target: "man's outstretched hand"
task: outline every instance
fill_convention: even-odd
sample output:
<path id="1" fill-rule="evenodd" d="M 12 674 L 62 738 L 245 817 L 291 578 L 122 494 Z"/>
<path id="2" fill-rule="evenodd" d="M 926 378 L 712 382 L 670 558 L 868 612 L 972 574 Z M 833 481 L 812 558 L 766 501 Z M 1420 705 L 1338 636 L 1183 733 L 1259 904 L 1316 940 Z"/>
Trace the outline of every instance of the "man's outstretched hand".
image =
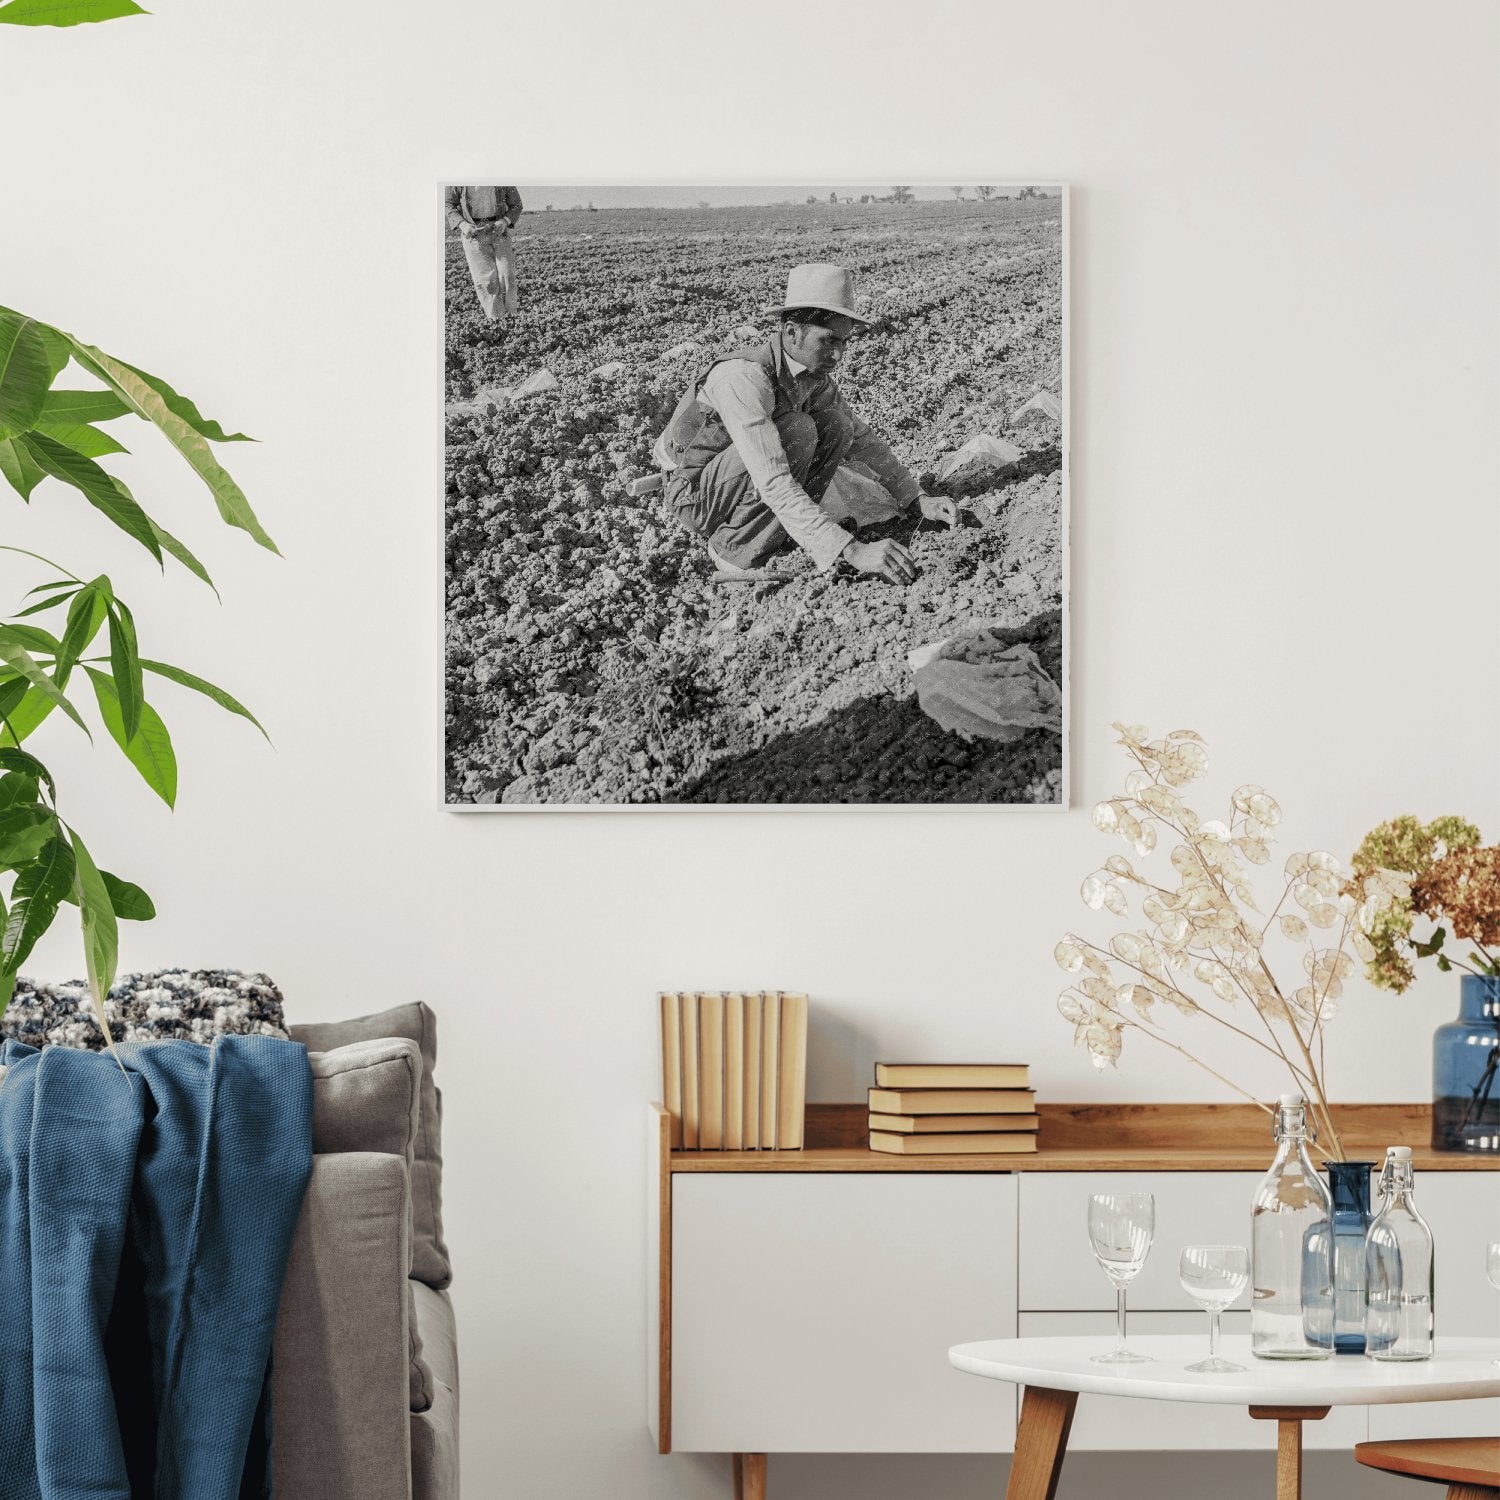
<path id="1" fill-rule="evenodd" d="M 917 574 L 917 567 L 909 551 L 899 543 L 890 539 L 867 543 L 851 541 L 842 554 L 843 559 L 860 572 L 879 576 L 894 584 L 905 586 L 913 582 Z"/>
<path id="2" fill-rule="evenodd" d="M 942 522 L 951 528 L 958 525 L 958 511 L 954 501 L 946 497 L 928 495 L 924 493 L 917 498 L 923 518 L 935 522 Z"/>

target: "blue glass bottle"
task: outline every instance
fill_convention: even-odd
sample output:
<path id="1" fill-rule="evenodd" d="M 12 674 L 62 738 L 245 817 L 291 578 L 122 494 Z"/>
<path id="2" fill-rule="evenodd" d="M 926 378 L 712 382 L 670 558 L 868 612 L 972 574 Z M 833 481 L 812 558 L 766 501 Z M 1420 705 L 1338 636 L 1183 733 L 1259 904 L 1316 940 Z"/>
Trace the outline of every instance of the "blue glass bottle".
<path id="1" fill-rule="evenodd" d="M 1374 1165 L 1373 1161 L 1325 1161 L 1332 1198 L 1331 1227 L 1333 1268 L 1332 1277 L 1332 1329 L 1335 1354 L 1363 1354 L 1365 1350 L 1365 1241 L 1370 1222 L 1370 1175 Z"/>
<path id="2" fill-rule="evenodd" d="M 1434 1037 L 1432 1144 L 1434 1150 L 1500 1154 L 1500 977 L 1466 975 L 1461 978 L 1459 1018 L 1436 1029 Z"/>

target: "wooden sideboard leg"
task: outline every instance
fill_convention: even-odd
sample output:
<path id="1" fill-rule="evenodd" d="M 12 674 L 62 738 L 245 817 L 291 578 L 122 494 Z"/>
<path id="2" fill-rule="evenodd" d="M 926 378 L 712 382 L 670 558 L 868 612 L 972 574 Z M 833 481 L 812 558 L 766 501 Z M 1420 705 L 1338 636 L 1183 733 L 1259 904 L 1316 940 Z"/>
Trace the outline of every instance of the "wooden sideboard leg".
<path id="1" fill-rule="evenodd" d="M 1041 1387 L 1026 1386 L 1024 1390 L 1021 1414 L 1005 1500 L 1054 1500 L 1078 1396 L 1076 1392 L 1059 1391 Z"/>
<path id="2" fill-rule="evenodd" d="M 1276 1483 L 1276 1500 L 1302 1500 L 1302 1421 L 1319 1420 L 1327 1415 L 1330 1407 L 1282 1407 L 1250 1406 L 1249 1413 L 1252 1418 L 1260 1420 L 1276 1420 L 1278 1424 Z"/>
<path id="3" fill-rule="evenodd" d="M 735 1500 L 766 1500 L 767 1470 L 767 1455 L 762 1453 L 735 1453 L 733 1458 L 734 1494 Z"/>

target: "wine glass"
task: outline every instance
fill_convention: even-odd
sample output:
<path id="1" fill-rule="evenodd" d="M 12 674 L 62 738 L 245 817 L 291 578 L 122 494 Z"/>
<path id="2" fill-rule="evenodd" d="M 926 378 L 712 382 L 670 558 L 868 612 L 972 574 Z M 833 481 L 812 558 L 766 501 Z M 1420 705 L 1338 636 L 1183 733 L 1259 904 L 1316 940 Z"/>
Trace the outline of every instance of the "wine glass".
<path id="1" fill-rule="evenodd" d="M 1221 1312 L 1237 1299 L 1246 1288 L 1249 1276 L 1249 1257 L 1245 1246 L 1186 1246 L 1181 1253 L 1179 1267 L 1180 1282 L 1185 1292 L 1210 1314 L 1210 1348 L 1208 1358 L 1185 1368 L 1193 1372 L 1218 1373 L 1241 1371 L 1246 1368 L 1218 1356 L 1219 1321 Z"/>
<path id="2" fill-rule="evenodd" d="M 1500 1242 L 1490 1242 L 1487 1247 L 1486 1272 L 1488 1282 L 1495 1290 L 1500 1291 Z M 1493 1362 L 1500 1366 L 1500 1358 Z"/>
<path id="3" fill-rule="evenodd" d="M 1126 1288 L 1143 1267 L 1151 1246 L 1154 1233 L 1154 1198 L 1149 1193 L 1123 1193 L 1119 1194 L 1092 1194 L 1089 1199 L 1088 1226 L 1093 1253 L 1116 1291 L 1117 1303 L 1117 1344 L 1115 1350 L 1090 1357 L 1095 1363 L 1128 1363 L 1151 1362 L 1150 1357 L 1133 1352 L 1126 1347 Z"/>

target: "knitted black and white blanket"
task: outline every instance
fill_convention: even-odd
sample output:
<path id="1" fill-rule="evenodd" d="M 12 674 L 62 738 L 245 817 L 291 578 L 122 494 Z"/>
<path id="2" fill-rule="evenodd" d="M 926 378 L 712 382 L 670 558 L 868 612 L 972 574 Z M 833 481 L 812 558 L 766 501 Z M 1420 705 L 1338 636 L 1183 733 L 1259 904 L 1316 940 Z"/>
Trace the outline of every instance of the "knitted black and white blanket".
<path id="1" fill-rule="evenodd" d="M 186 1039 L 207 1045 L 220 1035 L 261 1035 L 285 1039 L 283 997 L 277 986 L 264 974 L 225 970 L 165 969 L 118 976 L 106 999 L 106 1015 L 116 1042 Z M 0 1020 L 0 1041 L 9 1038 L 37 1048 L 54 1045 L 99 1051 L 105 1044 L 86 981 L 40 983 L 20 977 L 11 1001 Z"/>

